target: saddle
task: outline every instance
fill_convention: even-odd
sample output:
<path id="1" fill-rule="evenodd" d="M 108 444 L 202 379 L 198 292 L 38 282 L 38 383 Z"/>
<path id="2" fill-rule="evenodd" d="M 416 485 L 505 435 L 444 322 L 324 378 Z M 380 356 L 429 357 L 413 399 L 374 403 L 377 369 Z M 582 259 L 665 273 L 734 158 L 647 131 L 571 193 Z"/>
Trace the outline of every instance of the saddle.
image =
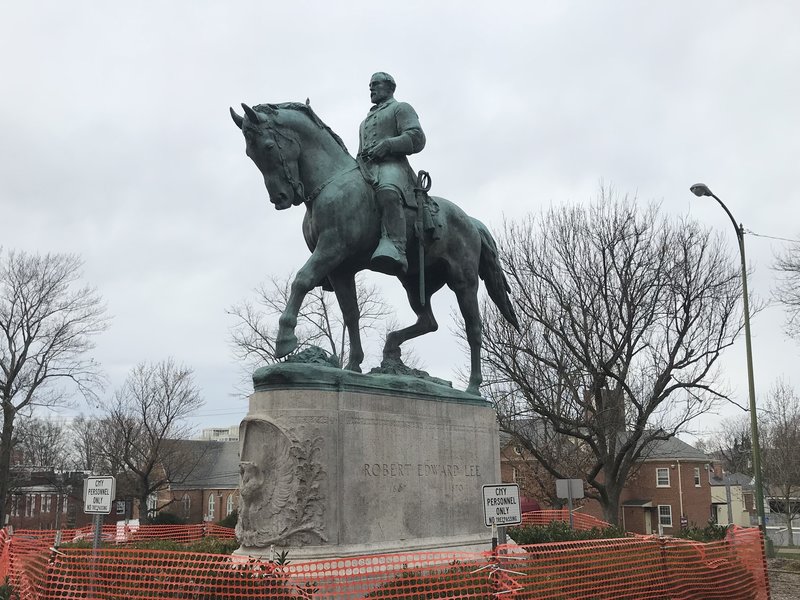
<path id="1" fill-rule="evenodd" d="M 430 178 L 427 172 L 420 171 L 415 182 L 413 178 L 413 172 L 409 171 L 409 178 L 401 188 L 397 190 L 402 198 L 407 220 L 410 216 L 413 221 L 417 221 L 419 217 L 418 212 L 421 208 L 422 227 L 423 237 L 437 240 L 441 238 L 443 225 L 439 213 L 439 206 L 435 199 L 428 194 L 430 187 Z M 358 158 L 357 163 L 363 178 L 374 188 L 377 183 L 362 159 Z M 408 240 L 409 244 L 419 238 L 420 234 L 415 227 L 415 235 Z M 428 187 L 423 186 L 422 173 Z M 414 202 L 409 201 L 414 198 Z M 423 238 L 423 243 L 427 242 Z"/>
<path id="2" fill-rule="evenodd" d="M 441 239 L 443 228 L 439 205 L 435 198 L 427 194 L 430 187 L 430 178 L 427 172 L 420 171 L 416 185 L 408 185 L 401 194 L 406 221 L 415 223 L 407 240 L 408 245 L 416 243 L 426 247 L 433 241 Z M 369 173 L 363 166 L 362 162 L 358 161 L 361 173 L 365 180 L 374 187 L 375 182 Z M 325 291 L 334 291 L 329 278 L 325 277 L 319 286 Z M 407 199 L 411 193 L 416 201 L 416 205 L 410 204 Z"/>

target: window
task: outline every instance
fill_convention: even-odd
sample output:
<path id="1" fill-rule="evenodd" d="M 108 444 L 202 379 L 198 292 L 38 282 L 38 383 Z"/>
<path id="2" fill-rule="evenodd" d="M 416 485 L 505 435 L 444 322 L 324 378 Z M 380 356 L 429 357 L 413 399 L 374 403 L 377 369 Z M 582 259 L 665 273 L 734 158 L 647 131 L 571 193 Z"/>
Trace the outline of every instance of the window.
<path id="1" fill-rule="evenodd" d="M 147 507 L 148 515 L 152 516 L 157 513 L 158 505 L 158 498 L 156 493 L 153 493 L 148 496 L 147 501 Z"/>
<path id="2" fill-rule="evenodd" d="M 512 481 L 515 482 L 517 481 L 518 472 L 516 468 L 512 468 Z"/>
<path id="3" fill-rule="evenodd" d="M 26 497 L 26 508 L 25 517 L 29 517 L 33 516 L 34 512 L 35 502 L 35 494 L 28 494 Z"/>
<path id="4" fill-rule="evenodd" d="M 19 496 L 17 495 L 13 495 L 12 498 L 12 504 L 11 515 L 17 517 L 15 516 L 19 516 Z"/>
<path id="5" fill-rule="evenodd" d="M 667 527 L 672 527 L 672 518 L 671 505 L 658 505 L 659 521 L 660 525 Z"/>
<path id="6" fill-rule="evenodd" d="M 517 446 L 514 446 L 513 450 L 516 455 L 522 455 L 522 450 L 520 446 L 516 445 Z"/>
<path id="7" fill-rule="evenodd" d="M 670 474 L 668 468 L 656 468 L 657 483 L 657 487 L 670 487 Z"/>
<path id="8" fill-rule="evenodd" d="M 226 515 L 230 515 L 234 510 L 234 500 L 233 495 L 232 493 L 228 495 L 226 509 Z"/>
<path id="9" fill-rule="evenodd" d="M 46 513 L 50 513 L 51 509 L 52 495 L 48 494 L 43 496 L 43 501 L 44 499 L 43 505 L 42 512 Z"/>
<path id="10" fill-rule="evenodd" d="M 124 500 L 120 500 L 116 501 L 116 514 L 119 515 L 125 515 L 126 513 L 126 501 Z"/>
<path id="11" fill-rule="evenodd" d="M 694 468 L 694 483 L 695 487 L 701 487 L 701 479 L 700 468 L 698 467 L 699 468 Z"/>
<path id="12" fill-rule="evenodd" d="M 212 521 L 215 519 L 215 501 L 214 492 L 210 492 L 208 499 L 208 503 L 207 520 Z"/>
<path id="13" fill-rule="evenodd" d="M 62 510 L 63 514 L 67 514 L 68 510 L 68 496 L 66 495 L 62 495 Z"/>
<path id="14" fill-rule="evenodd" d="M 182 499 L 184 518 L 190 518 L 191 503 L 191 499 L 188 494 L 184 494 Z"/>

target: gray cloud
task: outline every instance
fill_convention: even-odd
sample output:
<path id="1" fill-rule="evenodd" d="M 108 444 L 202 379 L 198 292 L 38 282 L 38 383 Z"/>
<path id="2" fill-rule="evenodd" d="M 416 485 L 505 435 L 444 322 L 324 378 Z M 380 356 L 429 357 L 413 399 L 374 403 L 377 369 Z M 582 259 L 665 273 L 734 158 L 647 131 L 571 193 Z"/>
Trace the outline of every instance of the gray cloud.
<path id="1" fill-rule="evenodd" d="M 798 236 L 797 161 L 800 150 L 800 83 L 797 77 L 800 49 L 795 31 L 800 9 L 791 2 L 696 3 L 584 2 L 533 3 L 407 2 L 401 6 L 354 3 L 175 2 L 117 6 L 83 2 L 41 2 L 6 6 L 0 29 L 3 80 L 0 98 L 0 243 L 9 248 L 78 252 L 86 261 L 86 275 L 103 293 L 116 320 L 99 342 L 98 355 L 117 385 L 133 363 L 170 354 L 196 368 L 210 411 L 226 406 L 239 377 L 227 346 L 225 309 L 267 276 L 297 270 L 307 254 L 299 232 L 302 211 L 275 212 L 227 112 L 228 105 L 310 99 L 317 111 L 354 152 L 358 125 L 368 108 L 367 81 L 373 70 L 388 70 L 398 81 L 397 97 L 415 105 L 428 135 L 428 146 L 411 164 L 432 172 L 435 190 L 497 229 L 504 220 L 555 203 L 588 201 L 602 179 L 645 200 L 660 199 L 665 210 L 694 217 L 732 236 L 729 223 L 718 207 L 689 196 L 688 185 L 704 179 L 751 231 L 787 237 Z M 780 310 L 771 307 L 754 321 L 757 387 L 763 393 L 777 374 L 790 373 L 798 349 L 782 337 Z M 443 328 L 415 348 L 433 374 L 447 377 L 466 362 L 446 329 L 452 294 L 434 300 Z M 753 292 L 768 297 L 773 242 L 748 236 Z M 726 372 L 738 397 L 746 397 L 743 348 L 735 347 L 725 359 Z M 399 283 L 371 274 L 387 290 L 403 321 L 412 319 Z M 215 415 L 206 421 L 237 421 L 240 415 Z"/>

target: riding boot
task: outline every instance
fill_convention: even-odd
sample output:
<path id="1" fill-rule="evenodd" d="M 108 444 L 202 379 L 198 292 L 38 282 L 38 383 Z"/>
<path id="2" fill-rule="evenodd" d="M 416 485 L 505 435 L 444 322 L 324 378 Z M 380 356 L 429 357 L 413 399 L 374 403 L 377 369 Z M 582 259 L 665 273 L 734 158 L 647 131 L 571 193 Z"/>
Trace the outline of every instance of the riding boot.
<path id="1" fill-rule="evenodd" d="M 377 198 L 381 213 L 381 238 L 377 247 L 371 258 L 370 266 L 372 270 L 391 275 L 396 275 L 405 273 L 407 269 L 406 248 L 406 229 L 404 209 L 402 199 L 396 191 L 389 189 L 382 189 L 377 191 Z"/>

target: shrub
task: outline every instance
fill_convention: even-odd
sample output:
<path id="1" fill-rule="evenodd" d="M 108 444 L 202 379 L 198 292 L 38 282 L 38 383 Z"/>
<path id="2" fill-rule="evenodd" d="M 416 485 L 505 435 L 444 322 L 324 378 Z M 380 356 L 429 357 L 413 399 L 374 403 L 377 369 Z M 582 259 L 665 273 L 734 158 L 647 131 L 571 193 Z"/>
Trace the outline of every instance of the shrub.
<path id="1" fill-rule="evenodd" d="M 173 513 L 161 511 L 156 516 L 151 519 L 150 524 L 155 525 L 186 525 L 186 520 L 179 517 Z"/>
<path id="2" fill-rule="evenodd" d="M 187 551 L 189 547 L 185 544 L 182 544 L 176 541 L 165 539 L 147 539 L 128 543 L 125 548 L 148 550 L 175 551 Z"/>
<path id="3" fill-rule="evenodd" d="M 237 539 L 225 539 L 213 537 L 206 537 L 188 544 L 166 539 L 150 539 L 131 542 L 125 545 L 126 548 L 134 549 L 201 553 L 202 554 L 232 554 L 239 546 Z M 85 549 L 93 547 L 92 540 L 80 540 L 60 545 L 60 549 L 79 548 Z M 115 543 L 102 542 L 101 547 L 106 548 L 118 547 Z M 5 600 L 1 595 L 0 600 Z"/>
<path id="4" fill-rule="evenodd" d="M 191 552 L 213 554 L 232 554 L 239 546 L 237 539 L 225 539 L 213 537 L 205 537 L 189 545 L 185 549 Z"/>
<path id="5" fill-rule="evenodd" d="M 19 600 L 19 596 L 14 589 L 12 585 L 8 576 L 6 576 L 3 581 L 0 585 L 0 600 Z"/>
<path id="6" fill-rule="evenodd" d="M 562 521 L 551 521 L 547 526 L 530 526 L 509 528 L 508 533 L 515 542 L 520 545 L 526 545 L 555 542 L 597 539 L 621 538 L 627 536 L 626 532 L 620 528 L 612 526 L 605 528 L 594 528 L 586 530 L 570 529 L 569 524 Z"/>
<path id="7" fill-rule="evenodd" d="M 364 598 L 409 598 L 415 600 L 438 600 L 446 598 L 478 599 L 483 600 L 492 597 L 493 589 L 485 571 L 476 571 L 475 565 L 455 565 L 445 570 L 417 571 L 405 569 L 391 580 L 381 585 L 367 594 Z"/>
<path id="8" fill-rule="evenodd" d="M 726 526 L 721 526 L 710 522 L 706 527 L 702 528 L 693 525 L 676 533 L 675 537 L 703 542 L 708 542 L 721 540 L 725 539 L 728 530 Z"/>
<path id="9" fill-rule="evenodd" d="M 239 511 L 235 510 L 219 521 L 218 525 L 232 529 L 236 527 L 238 520 L 238 512 Z"/>
<path id="10" fill-rule="evenodd" d="M 89 549 L 93 548 L 93 540 L 91 537 L 87 539 L 85 538 L 62 543 L 59 547 L 61 549 L 68 549 L 72 548 L 83 549 Z M 101 542 L 101 547 L 106 545 L 105 543 Z"/>

